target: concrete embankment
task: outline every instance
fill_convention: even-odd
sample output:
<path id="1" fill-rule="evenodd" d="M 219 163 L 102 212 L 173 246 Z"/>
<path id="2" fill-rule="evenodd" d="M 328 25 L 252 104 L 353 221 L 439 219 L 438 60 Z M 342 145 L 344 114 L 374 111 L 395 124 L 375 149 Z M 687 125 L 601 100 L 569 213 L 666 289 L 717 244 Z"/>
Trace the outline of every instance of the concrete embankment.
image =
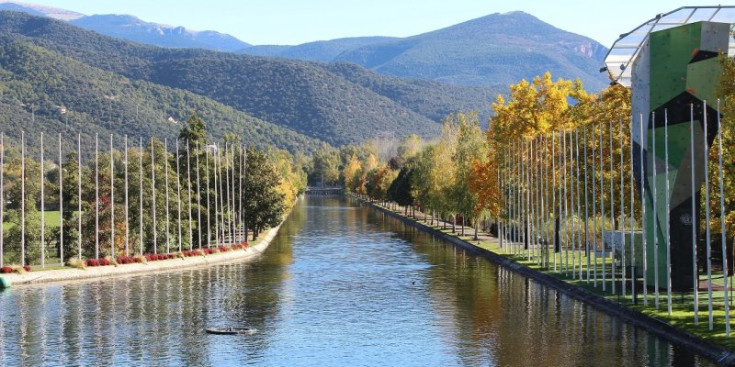
<path id="1" fill-rule="evenodd" d="M 236 261 L 248 261 L 255 258 L 266 250 L 280 228 L 280 224 L 265 233 L 258 243 L 245 249 L 240 249 L 203 256 L 197 256 L 157 261 L 146 263 L 138 263 L 113 266 L 88 267 L 84 269 L 69 268 L 60 270 L 34 271 L 21 274 L 3 274 L 2 277 L 10 281 L 12 286 L 30 284 L 71 281 L 87 279 L 139 274 L 146 274 L 178 270 Z"/>
<path id="2" fill-rule="evenodd" d="M 409 225 L 431 234 L 473 254 L 481 256 L 496 264 L 546 286 L 553 288 L 570 297 L 590 305 L 610 315 L 618 317 L 623 320 L 643 329 L 652 334 L 679 345 L 708 358 L 723 366 L 735 366 L 735 352 L 721 345 L 709 342 L 696 335 L 674 327 L 667 323 L 600 296 L 582 288 L 572 285 L 543 272 L 532 269 L 509 258 L 477 246 L 471 243 L 384 208 L 371 203 L 365 203 L 374 209 L 396 218 Z"/>

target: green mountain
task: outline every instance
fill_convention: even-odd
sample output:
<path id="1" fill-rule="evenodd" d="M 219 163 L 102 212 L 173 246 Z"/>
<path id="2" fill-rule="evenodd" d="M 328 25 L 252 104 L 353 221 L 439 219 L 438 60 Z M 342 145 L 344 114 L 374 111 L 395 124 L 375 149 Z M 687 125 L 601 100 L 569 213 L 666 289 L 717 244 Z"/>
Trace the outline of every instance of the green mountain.
<path id="1" fill-rule="evenodd" d="M 328 62 L 332 61 L 344 52 L 368 45 L 395 40 L 397 38 L 387 37 L 355 37 L 353 38 L 344 38 L 326 41 L 316 41 L 294 46 L 268 45 L 258 45 L 240 49 L 238 52 L 255 56 L 276 57 L 309 61 Z"/>
<path id="2" fill-rule="evenodd" d="M 556 28 L 527 13 L 513 12 L 502 14 L 493 14 L 442 29 L 406 38 L 378 40 L 349 49 L 333 57 L 334 53 L 320 53 L 318 48 L 308 48 L 311 53 L 295 52 L 307 45 L 283 46 L 271 51 L 257 47 L 245 49 L 244 53 L 256 53 L 260 55 L 324 61 L 345 61 L 357 64 L 381 74 L 438 81 L 462 85 L 505 87 L 523 78 L 530 79 L 547 71 L 552 72 L 553 76 L 570 79 L 581 78 L 588 90 L 601 90 L 608 84 L 606 76 L 599 73 L 607 49 L 594 40 Z M 323 42 L 321 48 L 330 50 L 330 44 L 342 45 L 343 39 Z"/>
<path id="3" fill-rule="evenodd" d="M 273 59 L 194 49 L 168 49 L 146 46 L 104 36 L 72 26 L 63 22 L 11 12 L 1 12 L 0 17 L 0 37 L 7 42 L 26 42 L 70 58 L 82 64 L 136 81 L 145 82 L 189 92 L 308 136 L 338 145 L 357 142 L 386 133 L 402 136 L 415 133 L 428 137 L 438 135 L 440 130 L 438 120 L 444 113 L 460 110 L 467 106 L 482 106 L 487 104 L 492 91 L 458 87 L 449 87 L 436 83 L 425 83 L 378 75 L 365 71 L 346 73 L 326 64 L 280 59 Z"/>
<path id="4" fill-rule="evenodd" d="M 218 141 L 228 132 L 235 132 L 247 143 L 259 146 L 276 146 L 294 151 L 312 151 L 320 145 L 320 141 L 259 119 L 205 97 L 186 91 L 139 80 L 134 80 L 106 71 L 101 70 L 28 42 L 13 40 L 8 37 L 0 37 L 0 107 L 4 111 L 0 116 L 0 128 L 10 140 L 17 144 L 21 130 L 25 131 L 32 152 L 38 146 L 41 131 L 53 138 L 61 132 L 68 149 L 77 133 L 81 133 L 86 150 L 90 148 L 96 132 L 105 143 L 112 133 L 117 135 L 117 144 L 122 145 L 123 135 L 127 134 L 132 143 L 141 137 L 145 140 L 152 136 L 174 140 L 191 112 L 196 111 L 208 124 L 208 132 Z"/>

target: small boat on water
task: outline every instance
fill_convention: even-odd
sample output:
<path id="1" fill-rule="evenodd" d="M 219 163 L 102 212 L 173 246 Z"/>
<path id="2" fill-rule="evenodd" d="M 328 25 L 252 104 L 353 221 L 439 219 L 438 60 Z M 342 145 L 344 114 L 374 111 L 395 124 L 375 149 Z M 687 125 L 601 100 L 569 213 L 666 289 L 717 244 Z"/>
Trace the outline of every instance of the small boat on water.
<path id="1" fill-rule="evenodd" d="M 206 333 L 220 335 L 225 335 L 246 334 L 251 335 L 257 332 L 257 329 L 251 328 L 247 328 L 225 327 L 211 327 L 205 329 Z"/>

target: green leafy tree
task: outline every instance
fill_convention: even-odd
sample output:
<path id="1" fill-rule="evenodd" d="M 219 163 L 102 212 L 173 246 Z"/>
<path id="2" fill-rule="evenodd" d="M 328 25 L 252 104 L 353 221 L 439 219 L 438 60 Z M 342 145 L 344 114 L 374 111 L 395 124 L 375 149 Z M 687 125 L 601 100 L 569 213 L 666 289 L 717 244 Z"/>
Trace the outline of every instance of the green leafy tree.
<path id="1" fill-rule="evenodd" d="M 279 224 L 285 209 L 283 195 L 278 189 L 280 178 L 275 168 L 262 151 L 250 146 L 247 150 L 247 163 L 243 185 L 243 204 L 246 227 L 253 232 L 253 241 L 260 232 L 267 227 L 275 226 Z"/>

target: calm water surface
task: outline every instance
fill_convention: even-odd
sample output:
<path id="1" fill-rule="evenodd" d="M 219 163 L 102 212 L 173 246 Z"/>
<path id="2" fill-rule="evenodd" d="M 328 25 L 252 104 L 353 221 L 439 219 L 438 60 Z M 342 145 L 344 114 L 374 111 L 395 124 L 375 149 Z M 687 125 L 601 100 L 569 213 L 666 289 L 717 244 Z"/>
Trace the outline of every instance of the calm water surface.
<path id="1" fill-rule="evenodd" d="M 546 288 L 475 257 L 373 211 L 333 198 L 308 198 L 299 204 L 263 257 L 249 264 L 237 263 L 178 272 L 54 285 L 17 287 L 0 293 L 0 366 L 75 365 L 237 366 L 242 365 L 285 366 L 710 366 L 710 362 Z M 219 336 L 204 333 L 205 326 L 251 327 L 258 331 L 251 335 Z"/>

